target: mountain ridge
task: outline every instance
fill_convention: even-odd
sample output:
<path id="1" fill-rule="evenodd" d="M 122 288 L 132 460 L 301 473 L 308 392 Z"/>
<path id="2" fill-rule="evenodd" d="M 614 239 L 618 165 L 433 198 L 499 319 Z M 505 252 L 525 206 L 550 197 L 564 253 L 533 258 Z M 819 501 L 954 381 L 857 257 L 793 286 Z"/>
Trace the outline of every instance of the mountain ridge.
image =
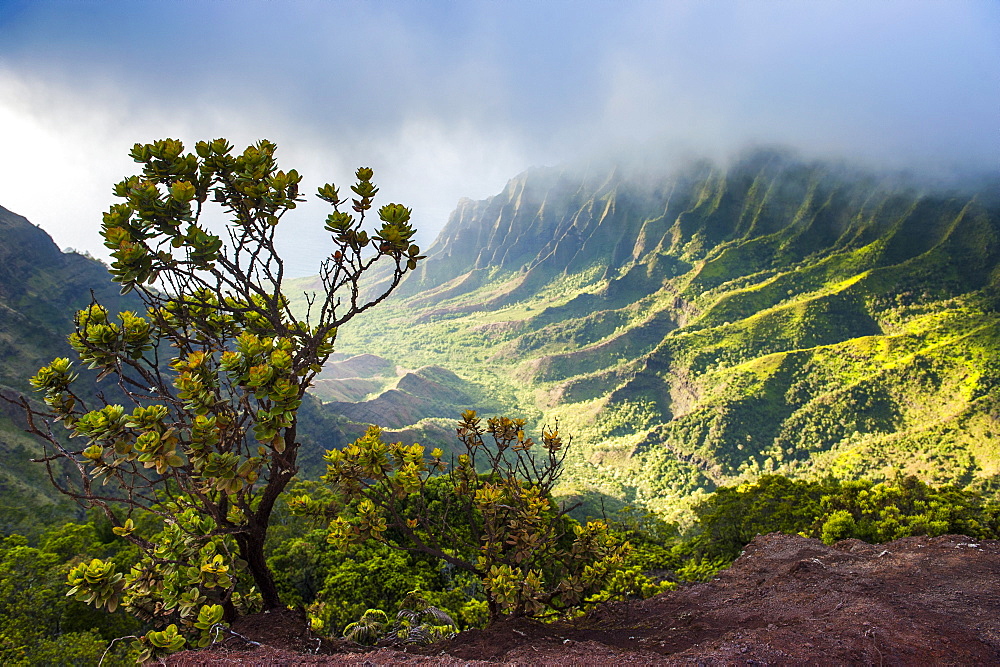
<path id="1" fill-rule="evenodd" d="M 464 199 L 418 269 L 376 315 L 355 321 L 339 342 L 348 353 L 372 352 L 406 365 L 440 364 L 467 380 L 494 387 L 501 406 L 541 423 L 558 419 L 578 436 L 579 447 L 569 461 L 568 486 L 579 486 L 665 509 L 682 496 L 771 472 L 888 476 L 893 469 L 913 472 L 936 484 L 952 480 L 994 492 L 997 452 L 993 413 L 1000 372 L 990 360 L 997 350 L 1000 273 L 1000 210 L 996 178 L 977 192 L 923 190 L 911 183 L 767 150 L 749 154 L 727 169 L 696 161 L 669 174 L 635 175 L 618 168 L 582 174 L 559 168 L 535 169 L 514 178 L 500 194 L 477 203 Z M 912 405 L 933 395 L 930 385 L 947 392 L 939 410 Z M 844 425 L 839 428 L 823 414 L 840 410 Z M 817 431 L 792 437 L 797 423 Z M 861 451 L 878 465 L 858 464 Z M 850 410 L 829 402 L 854 401 Z"/>

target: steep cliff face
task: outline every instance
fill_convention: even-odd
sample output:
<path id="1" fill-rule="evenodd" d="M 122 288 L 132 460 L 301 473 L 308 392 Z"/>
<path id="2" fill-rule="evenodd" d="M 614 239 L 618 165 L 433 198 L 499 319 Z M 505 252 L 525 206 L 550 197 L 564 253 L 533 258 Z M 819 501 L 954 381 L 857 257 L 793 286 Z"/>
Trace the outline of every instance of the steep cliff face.
<path id="1" fill-rule="evenodd" d="M 689 281 L 689 293 L 699 294 L 734 279 L 775 268 L 787 268 L 811 256 L 863 248 L 880 241 L 867 258 L 870 267 L 899 264 L 939 246 L 967 253 L 974 265 L 964 269 L 965 287 L 982 286 L 999 250 L 986 238 L 994 231 L 971 195 L 925 196 L 920 192 L 889 187 L 887 182 L 820 163 L 802 164 L 781 153 L 765 151 L 753 154 L 727 170 L 696 162 L 657 180 L 613 168 L 599 174 L 553 169 L 535 169 L 512 179 L 502 194 L 480 202 L 462 201 L 429 251 L 428 258 L 400 289 L 400 296 L 421 294 L 426 301 L 473 291 L 490 277 L 515 272 L 536 286 L 561 273 L 576 273 L 591 266 L 601 266 L 604 277 L 652 289 L 701 262 Z M 485 275 L 473 281 L 467 275 Z"/>
<path id="2" fill-rule="evenodd" d="M 563 271 L 598 265 L 609 271 L 620 269 L 657 244 L 644 233 L 644 222 L 663 218 L 674 190 L 684 190 L 673 206 L 684 208 L 697 193 L 691 191 L 691 181 L 703 178 L 712 170 L 703 164 L 676 175 L 672 181 L 645 184 L 633 182 L 618 169 L 579 171 L 554 169 L 534 169 L 511 180 L 502 194 L 480 202 L 462 200 L 428 253 L 428 259 L 401 288 L 400 295 L 423 293 L 426 297 L 441 296 L 440 288 L 446 285 L 455 294 L 481 285 L 494 275 L 513 272 L 523 276 L 516 286 L 521 290 L 508 298 L 529 293 Z"/>
<path id="3" fill-rule="evenodd" d="M 92 290 L 97 299 L 113 308 L 130 306 L 132 301 L 121 297 L 118 290 L 109 280 L 106 268 L 100 262 L 75 253 L 63 253 L 46 233 L 22 217 L 0 206 L 0 315 L 0 385 L 28 390 L 27 378 L 56 354 L 68 354 L 67 335 L 72 329 L 75 311 L 90 303 Z"/>
<path id="4" fill-rule="evenodd" d="M 63 253 L 46 233 L 19 216 L 0 206 L 0 392 L 11 398 L 22 393 L 32 396 L 28 380 L 39 368 L 56 356 L 68 356 L 71 352 L 65 337 L 72 331 L 74 312 L 91 301 L 91 293 L 112 307 L 127 308 L 130 303 L 109 280 L 106 268 L 99 262 L 74 253 Z M 33 535 L 48 520 L 69 517 L 76 507 L 59 497 L 49 483 L 43 466 L 28 461 L 40 453 L 40 445 L 23 432 L 25 418 L 17 407 L 0 399 L 0 533 L 19 532 Z"/>
<path id="5" fill-rule="evenodd" d="M 617 168 L 583 171 L 538 168 L 513 179 L 501 194 L 480 202 L 462 201 L 420 268 L 381 311 L 354 323 L 341 336 L 342 351 L 371 352 L 405 366 L 436 364 L 492 389 L 500 406 L 543 421 L 557 418 L 578 436 L 567 479 L 621 497 L 667 505 L 697 489 L 754 477 L 764 471 L 890 476 L 900 469 L 933 479 L 996 489 L 1000 466 L 999 359 L 1000 211 L 996 180 L 973 192 L 942 192 L 823 163 L 804 163 L 778 151 L 757 151 L 726 169 L 699 162 L 656 175 Z"/>

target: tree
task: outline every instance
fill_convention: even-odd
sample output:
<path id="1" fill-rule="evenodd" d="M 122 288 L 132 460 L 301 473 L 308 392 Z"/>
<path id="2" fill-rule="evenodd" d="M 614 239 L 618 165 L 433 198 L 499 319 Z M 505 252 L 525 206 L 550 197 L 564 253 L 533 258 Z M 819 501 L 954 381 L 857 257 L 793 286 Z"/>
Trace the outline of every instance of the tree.
<path id="1" fill-rule="evenodd" d="M 898 472 L 894 480 L 877 483 L 865 480 L 836 481 L 829 483 L 821 500 L 821 508 L 809 532 L 829 544 L 842 539 L 855 538 L 874 543 L 879 543 L 916 535 L 936 536 L 946 534 L 960 534 L 980 538 L 993 538 L 997 531 L 997 508 L 985 503 L 978 493 L 949 486 L 931 487 L 914 476 L 906 476 Z"/>
<path id="2" fill-rule="evenodd" d="M 337 545 L 349 545 L 373 540 L 392 547 L 430 555 L 481 579 L 487 600 L 490 623 L 503 616 L 537 616 L 579 609 L 590 595 L 598 593 L 622 565 L 630 545 L 614 538 L 603 520 L 580 525 L 567 515 L 571 508 L 558 508 L 550 496 L 560 474 L 567 447 L 556 429 L 543 429 L 540 447 L 524 433 L 524 420 L 495 417 L 484 423 L 472 410 L 464 412 L 456 430 L 465 450 L 448 472 L 440 448 L 425 454 L 424 446 L 383 443 L 379 427 L 373 427 L 353 444 L 327 452 L 327 473 L 323 478 L 333 492 L 333 500 L 307 495 L 296 496 L 289 502 L 294 512 L 306 515 L 332 515 L 328 540 Z"/>
<path id="3" fill-rule="evenodd" d="M 277 589 L 264 558 L 264 542 L 274 504 L 297 470 L 297 411 L 308 386 L 332 352 L 338 327 L 384 300 L 421 258 L 407 207 L 393 203 L 378 208 L 379 227 L 371 233 L 363 228 L 377 192 L 371 168 L 358 168 L 349 203 L 331 183 L 318 188 L 318 197 L 333 206 L 324 226 L 332 238 L 332 252 L 319 268 L 323 293 L 307 297 L 308 313 L 297 319 L 282 289 L 286 271 L 274 245 L 276 226 L 300 201 L 298 172 L 277 170 L 274 144 L 262 140 L 236 156 L 225 139 L 197 143 L 194 154 L 185 152 L 181 141 L 170 139 L 135 145 L 130 154 L 142 170 L 114 186 L 114 195 L 123 200 L 105 213 L 101 234 L 114 259 L 109 271 L 124 293 L 134 292 L 145 306 L 145 313 L 123 312 L 115 318 L 96 301 L 78 313 L 70 343 L 82 362 L 115 383 L 93 406 L 73 383 L 79 378 L 69 358 L 57 358 L 31 378 L 49 410 L 35 409 L 22 397 L 32 432 L 43 439 L 50 480 L 61 491 L 85 506 L 101 508 L 118 534 L 140 547 L 145 559 L 127 575 L 99 560 L 81 564 L 69 577 L 79 598 L 114 608 L 120 602 L 141 616 L 175 620 L 195 635 L 208 621 L 232 620 L 239 606 L 258 596 L 265 609 L 281 606 Z M 211 203 L 219 204 L 231 220 L 220 237 L 201 221 Z M 158 640 L 176 649 L 176 629 L 167 628 Z M 69 431 L 69 442 L 56 431 L 59 422 Z M 122 403 L 105 400 L 113 390 Z"/>

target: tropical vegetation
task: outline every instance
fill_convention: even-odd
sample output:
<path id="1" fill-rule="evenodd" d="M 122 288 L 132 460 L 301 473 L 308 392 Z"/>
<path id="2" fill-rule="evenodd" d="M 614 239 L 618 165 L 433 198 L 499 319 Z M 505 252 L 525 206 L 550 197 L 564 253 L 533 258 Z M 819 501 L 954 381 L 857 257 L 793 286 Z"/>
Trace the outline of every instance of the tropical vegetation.
<path id="1" fill-rule="evenodd" d="M 317 278 L 289 281 L 272 242 L 277 223 L 300 202 L 298 173 L 278 171 L 269 141 L 236 154 L 222 141 L 199 143 L 191 155 L 169 139 L 133 149 L 142 172 L 115 186 L 121 199 L 103 222 L 117 284 L 99 277 L 106 267 L 77 253 L 60 253 L 39 229 L 1 209 L 0 227 L 25 250 L 0 245 L 0 394 L 20 405 L 0 400 L 0 663 L 124 663 L 218 640 L 234 615 L 277 604 L 304 608 L 315 633 L 371 644 L 424 643 L 510 615 L 568 619 L 608 600 L 642 598 L 714 576 L 756 536 L 777 530 L 821 539 L 870 541 L 959 533 L 977 539 L 998 538 L 1000 360 L 1000 206 L 988 187 L 943 190 L 769 151 L 752 152 L 725 169 L 700 161 L 661 171 L 533 169 L 486 202 L 464 201 L 424 259 L 403 206 L 383 206 L 376 231 L 361 229 L 377 190 L 370 169 L 358 170 L 350 203 L 331 185 L 318 192 L 335 209 L 326 221 L 333 252 Z M 230 231 L 217 236 L 198 216 L 216 203 L 232 217 Z"/>

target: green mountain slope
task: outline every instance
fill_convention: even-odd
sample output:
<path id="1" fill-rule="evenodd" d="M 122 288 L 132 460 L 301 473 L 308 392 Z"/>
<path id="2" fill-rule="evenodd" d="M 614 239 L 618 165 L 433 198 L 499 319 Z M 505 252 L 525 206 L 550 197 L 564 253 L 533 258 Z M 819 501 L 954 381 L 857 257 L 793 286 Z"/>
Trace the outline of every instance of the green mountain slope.
<path id="1" fill-rule="evenodd" d="M 76 311 L 89 303 L 93 297 L 114 311 L 142 309 L 142 304 L 132 296 L 122 297 L 103 263 L 75 253 L 63 253 L 46 233 L 20 216 L 0 207 L 0 393 L 9 398 L 34 395 L 28 379 L 56 356 L 74 356 L 67 342 Z M 80 516 L 78 508 L 57 493 L 50 483 L 44 466 L 28 462 L 42 453 L 40 444 L 26 434 L 23 410 L 0 399 L 0 535 L 16 532 L 29 535 L 37 533 L 48 522 Z M 322 457 L 327 449 L 344 444 L 346 437 L 329 411 L 321 409 L 319 400 L 307 397 L 300 410 L 300 437 L 303 443 L 299 458 L 299 466 L 305 476 L 318 477 L 326 467 Z M 116 394 L 112 377 L 93 385 L 93 393 L 104 392 L 113 403 Z"/>
<path id="2" fill-rule="evenodd" d="M 24 391 L 31 390 L 27 379 L 56 354 L 67 354 L 69 349 L 65 336 L 72 330 L 75 311 L 91 302 L 91 291 L 100 302 L 119 308 L 135 307 L 130 300 L 120 297 L 118 288 L 110 282 L 106 267 L 97 261 L 75 253 L 63 253 L 46 233 L 20 216 L 0 207 L 0 330 L 0 385 Z"/>
<path id="3" fill-rule="evenodd" d="M 1000 460 L 1000 390 L 998 290 L 1000 286 L 1000 199 L 996 185 L 965 194 L 923 190 L 829 164 L 801 162 L 779 152 L 759 150 L 725 170 L 699 162 L 667 174 L 539 169 L 520 175 L 498 196 L 480 202 L 462 201 L 419 269 L 379 311 L 355 321 L 339 338 L 339 350 L 349 354 L 371 353 L 405 367 L 441 366 L 488 392 L 499 409 L 566 426 L 577 442 L 566 477 L 567 490 L 587 488 L 666 509 L 700 491 L 774 470 L 793 475 L 891 476 L 901 469 L 935 482 L 951 481 L 995 491 Z"/>
<path id="4" fill-rule="evenodd" d="M 0 207 L 0 392 L 9 397 L 32 394 L 28 380 L 39 368 L 56 356 L 67 356 L 71 353 L 65 338 L 72 329 L 75 312 L 89 303 L 93 294 L 99 301 L 121 309 L 134 307 L 131 301 L 120 296 L 118 288 L 109 281 L 106 267 L 97 261 L 75 253 L 63 253 L 46 233 L 20 216 Z M 75 507 L 57 494 L 48 481 L 44 466 L 30 463 L 29 459 L 41 453 L 40 445 L 24 433 L 24 418 L 21 410 L 5 401 L 0 402 L 0 533 L 18 532 L 32 535 L 47 518 L 64 517 L 75 512 Z"/>

